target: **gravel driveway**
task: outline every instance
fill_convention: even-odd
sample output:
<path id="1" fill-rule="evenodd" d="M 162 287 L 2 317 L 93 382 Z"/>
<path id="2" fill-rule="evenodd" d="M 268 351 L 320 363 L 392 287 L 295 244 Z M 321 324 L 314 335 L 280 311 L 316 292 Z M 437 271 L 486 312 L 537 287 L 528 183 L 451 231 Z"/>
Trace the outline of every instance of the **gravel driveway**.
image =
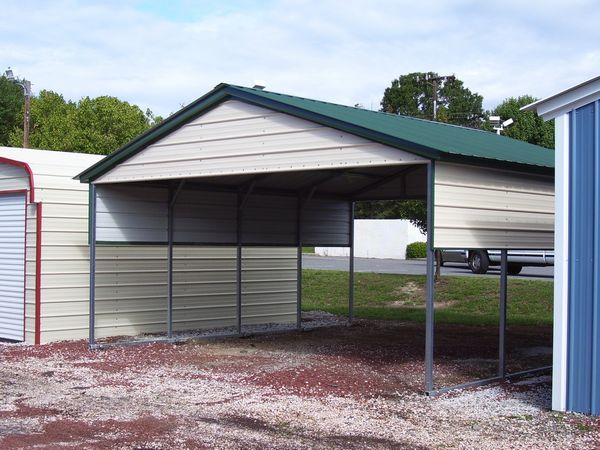
<path id="1" fill-rule="evenodd" d="M 385 322 L 359 321 L 352 327 L 340 326 L 336 317 L 318 316 L 319 321 L 333 326 L 277 335 L 192 341 L 184 344 L 156 344 L 89 351 L 85 342 L 67 342 L 38 346 L 0 344 L 0 448 L 88 448 L 165 449 L 228 448 L 474 448 L 481 449 L 522 448 L 533 449 L 598 448 L 600 444 L 600 419 L 549 411 L 551 390 L 548 376 L 451 393 L 434 398 L 422 396 L 423 329 L 421 325 Z M 480 375 L 492 367 L 496 329 L 439 326 L 436 373 L 440 383 L 449 383 Z M 544 347 L 552 332 L 545 329 L 511 330 L 510 353 L 515 371 L 536 354 L 532 349 Z M 549 355 L 539 352 L 540 364 Z"/>

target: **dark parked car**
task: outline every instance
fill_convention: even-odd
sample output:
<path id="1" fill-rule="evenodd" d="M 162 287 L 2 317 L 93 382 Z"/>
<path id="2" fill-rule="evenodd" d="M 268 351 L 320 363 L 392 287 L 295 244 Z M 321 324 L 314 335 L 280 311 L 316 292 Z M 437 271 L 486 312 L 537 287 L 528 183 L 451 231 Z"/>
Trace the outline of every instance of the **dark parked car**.
<path id="1" fill-rule="evenodd" d="M 480 274 L 485 274 L 490 266 L 500 266 L 500 250 L 490 250 L 472 249 L 470 250 L 442 250 L 442 265 L 447 262 L 453 262 L 466 263 L 473 273 Z M 509 250 L 507 255 L 508 259 L 508 273 L 514 275 L 519 274 L 524 266 L 552 266 L 554 263 L 554 251 L 532 250 L 527 251 L 521 250 Z"/>

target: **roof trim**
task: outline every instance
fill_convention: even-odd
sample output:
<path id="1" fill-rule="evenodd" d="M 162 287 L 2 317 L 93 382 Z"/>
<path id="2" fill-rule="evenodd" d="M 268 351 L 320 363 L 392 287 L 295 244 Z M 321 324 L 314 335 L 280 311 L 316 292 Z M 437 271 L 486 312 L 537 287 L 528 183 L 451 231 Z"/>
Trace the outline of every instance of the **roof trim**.
<path id="1" fill-rule="evenodd" d="M 2 163 L 22 168 L 26 171 L 29 179 L 29 187 L 30 185 L 29 193 L 30 203 L 35 203 L 35 193 L 34 178 L 33 173 L 30 167 L 27 163 L 20 161 L 7 158 L 3 157 L 0 157 L 0 163 Z"/>
<path id="2" fill-rule="evenodd" d="M 539 100 L 524 106 L 520 110 L 527 111 L 536 111 L 545 120 L 550 120 L 570 111 L 600 99 L 600 75 L 591 79 L 569 88 L 544 99 Z"/>

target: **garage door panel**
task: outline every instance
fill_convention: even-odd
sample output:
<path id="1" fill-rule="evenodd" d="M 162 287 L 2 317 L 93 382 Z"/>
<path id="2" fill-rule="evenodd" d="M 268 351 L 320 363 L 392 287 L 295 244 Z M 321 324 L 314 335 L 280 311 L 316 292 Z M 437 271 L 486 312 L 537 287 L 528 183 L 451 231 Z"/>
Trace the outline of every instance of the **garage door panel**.
<path id="1" fill-rule="evenodd" d="M 0 338 L 20 341 L 24 339 L 24 298 L 25 278 L 24 274 L 25 256 L 25 194 L 0 194 Z"/>

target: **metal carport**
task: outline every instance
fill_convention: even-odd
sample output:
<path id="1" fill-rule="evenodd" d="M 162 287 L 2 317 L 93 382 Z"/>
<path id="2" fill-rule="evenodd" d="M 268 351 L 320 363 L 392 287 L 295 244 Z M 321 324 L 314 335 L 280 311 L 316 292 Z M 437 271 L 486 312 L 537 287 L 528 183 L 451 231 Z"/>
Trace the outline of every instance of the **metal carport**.
<path id="1" fill-rule="evenodd" d="M 296 321 L 300 325 L 301 287 L 301 249 L 303 245 L 353 246 L 353 202 L 361 200 L 403 199 L 427 199 L 429 224 L 427 261 L 426 391 L 433 392 L 434 268 L 434 248 L 545 249 L 553 248 L 553 151 L 482 131 L 225 84 L 221 85 L 81 174 L 80 181 L 90 183 L 90 345 L 95 343 L 96 246 L 115 244 L 166 245 L 168 269 L 167 309 L 168 337 L 172 337 L 173 297 L 173 250 L 179 245 L 236 246 L 236 312 L 238 332 L 242 324 L 242 247 L 291 246 L 298 248 Z M 499 377 L 504 377 L 504 336 L 506 304 L 506 261 L 504 257 L 501 287 Z M 350 286 L 350 319 L 352 314 L 352 290 Z M 350 259 L 350 282 L 352 287 L 352 255 Z"/>

